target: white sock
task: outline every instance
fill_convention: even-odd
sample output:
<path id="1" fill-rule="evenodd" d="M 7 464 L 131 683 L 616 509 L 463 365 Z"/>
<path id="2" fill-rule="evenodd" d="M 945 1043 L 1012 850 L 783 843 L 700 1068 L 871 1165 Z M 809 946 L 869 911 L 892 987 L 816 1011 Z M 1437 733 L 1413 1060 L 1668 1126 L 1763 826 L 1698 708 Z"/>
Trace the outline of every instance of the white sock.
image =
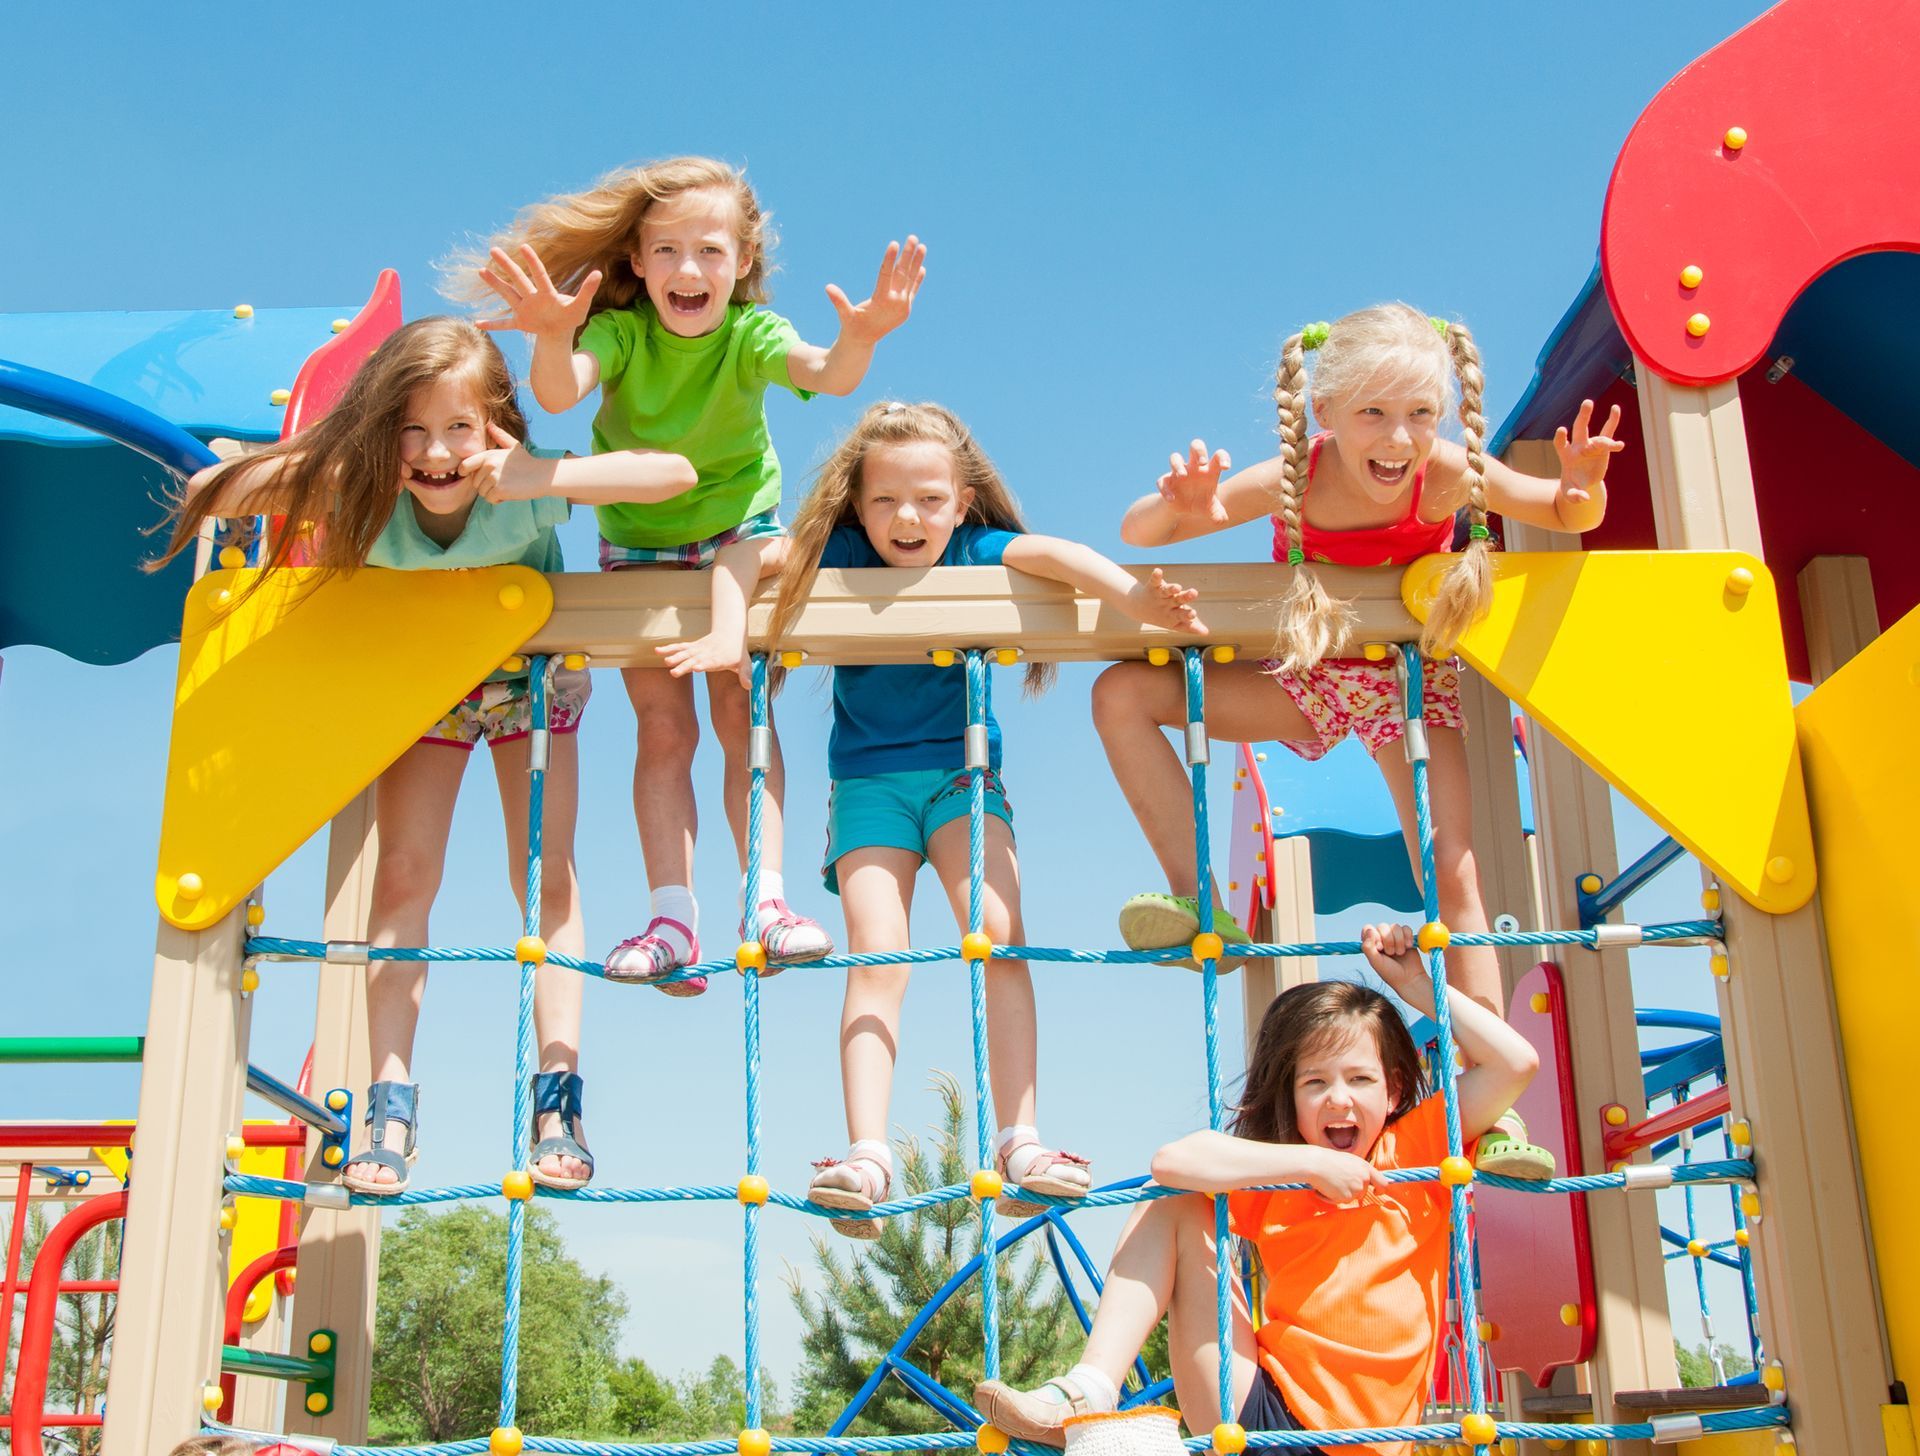
<path id="1" fill-rule="evenodd" d="M 782 872 L 763 870 L 759 874 L 758 901 L 763 904 L 770 900 L 784 900 L 784 881 Z M 746 891 L 746 882 L 743 874 L 738 898 L 744 910 Z"/>
<path id="2" fill-rule="evenodd" d="M 1074 1366 L 1064 1378 L 1072 1382 L 1085 1396 L 1092 1411 L 1112 1411 L 1118 1408 L 1119 1391 L 1111 1379 L 1098 1369 L 1082 1363 Z M 1051 1399 L 1063 1405 L 1069 1397 L 1055 1382 L 1049 1382 L 1033 1393 L 1044 1399 Z"/>
<path id="3" fill-rule="evenodd" d="M 1007 1174 L 1018 1184 L 1022 1173 L 1029 1171 L 1032 1165 L 1032 1154 L 1039 1153 L 1037 1129 L 1030 1125 L 1013 1125 L 999 1131 L 996 1140 L 996 1151 L 1004 1162 L 1009 1148 L 1017 1142 L 1027 1142 L 1031 1154 L 1021 1156 L 1018 1170 L 1011 1164 L 1007 1164 Z"/>
<path id="4" fill-rule="evenodd" d="M 698 935 L 698 908 L 689 886 L 669 885 L 653 889 L 650 894 L 650 914 L 655 917 L 665 917 L 686 927 L 686 934 L 674 925 L 662 925 L 654 933 L 674 947 L 679 960 L 691 960 L 693 948 L 689 935 Z"/>

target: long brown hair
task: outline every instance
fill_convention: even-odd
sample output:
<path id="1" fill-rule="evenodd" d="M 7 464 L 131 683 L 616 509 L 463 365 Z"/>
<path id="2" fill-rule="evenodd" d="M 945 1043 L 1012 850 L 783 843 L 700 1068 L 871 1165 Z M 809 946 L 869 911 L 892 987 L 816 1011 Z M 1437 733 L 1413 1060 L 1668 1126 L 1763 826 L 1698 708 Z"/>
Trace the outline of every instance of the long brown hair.
<path id="1" fill-rule="evenodd" d="M 767 303 L 770 253 L 775 241 L 770 215 L 763 211 L 743 171 L 713 158 L 687 156 L 616 169 L 582 192 L 557 196 L 522 209 L 511 225 L 480 248 L 458 250 L 438 264 L 443 294 L 460 302 L 497 302 L 478 277 L 489 247 L 498 247 L 516 257 L 519 246 L 532 245 L 558 289 L 575 292 L 588 274 L 597 268 L 604 276 L 590 306 L 590 314 L 632 304 L 645 293 L 644 279 L 632 269 L 630 257 L 639 244 L 641 223 L 654 205 L 689 192 L 716 191 L 728 196 L 736 209 L 738 244 L 752 256 L 748 271 L 734 283 L 732 302 Z"/>
<path id="2" fill-rule="evenodd" d="M 771 641 L 777 645 L 799 615 L 819 568 L 820 558 L 833 531 L 844 524 L 860 528 L 857 514 L 865 458 L 876 447 L 922 442 L 941 444 L 952 458 L 955 488 L 973 490 L 965 521 L 1013 532 L 1026 531 L 1017 502 L 996 467 L 965 425 L 950 411 L 935 403 L 880 402 L 870 406 L 817 473 L 815 484 L 797 511 L 790 533 L 790 545 L 769 630 Z M 1023 689 L 1030 697 L 1045 691 L 1055 677 L 1054 663 L 1028 662 Z"/>
<path id="3" fill-rule="evenodd" d="M 522 441 L 528 432 L 511 371 L 493 340 L 469 321 L 438 315 L 406 324 L 382 342 L 356 372 L 331 410 L 299 434 L 217 468 L 206 488 L 175 501 L 167 547 L 147 569 L 156 569 L 191 544 L 228 484 L 244 489 L 248 472 L 269 459 L 284 462 L 272 485 L 272 513 L 286 516 L 289 526 L 273 538 L 264 566 L 271 569 L 288 565 L 306 527 L 313 527 L 313 563 L 328 574 L 361 567 L 400 500 L 400 436 L 414 393 L 452 373 L 467 375 L 489 420 Z"/>
<path id="4" fill-rule="evenodd" d="M 1284 341 L 1274 392 L 1281 442 L 1282 479 L 1275 512 L 1281 522 L 1294 579 L 1277 604 L 1276 653 L 1285 672 L 1308 672 L 1351 630 L 1355 616 L 1349 604 L 1330 598 L 1303 549 L 1301 513 L 1310 468 L 1306 352 L 1317 353 L 1310 388 L 1316 411 L 1390 378 L 1405 377 L 1433 387 L 1443 411 L 1456 393 L 1466 454 L 1470 539 L 1440 582 L 1421 637 L 1421 650 L 1429 656 L 1444 655 L 1491 603 L 1492 579 L 1484 471 L 1484 380 L 1478 348 L 1465 324 L 1434 320 L 1401 302 L 1360 309 L 1328 325 L 1310 325 Z"/>
<path id="5" fill-rule="evenodd" d="M 1388 999 L 1365 985 L 1328 980 L 1293 986 L 1271 1002 L 1261 1022 L 1240 1099 L 1234 1108 L 1230 1131 L 1236 1136 L 1265 1142 L 1296 1143 L 1303 1140 L 1295 1117 L 1294 1084 L 1300 1061 L 1361 1031 L 1371 1031 L 1380 1054 L 1392 1106 L 1386 1120 L 1389 1126 L 1415 1108 L 1426 1090 L 1419 1055 L 1403 1021 Z"/>

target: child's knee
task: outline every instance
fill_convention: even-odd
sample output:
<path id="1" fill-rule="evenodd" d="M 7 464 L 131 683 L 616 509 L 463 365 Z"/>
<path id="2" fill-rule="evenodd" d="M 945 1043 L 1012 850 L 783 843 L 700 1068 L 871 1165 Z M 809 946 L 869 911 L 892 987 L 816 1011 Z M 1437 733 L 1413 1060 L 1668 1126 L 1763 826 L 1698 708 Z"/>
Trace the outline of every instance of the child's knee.
<path id="1" fill-rule="evenodd" d="M 665 762 L 676 766 L 691 764 L 699 743 L 701 729 L 688 701 L 684 706 L 663 704 L 647 709 L 636 709 L 641 762 Z"/>
<path id="2" fill-rule="evenodd" d="M 1151 720 L 1153 716 L 1148 695 L 1154 684 L 1149 674 L 1154 670 L 1142 662 L 1124 662 L 1109 666 L 1096 680 L 1092 690 L 1092 711 L 1096 726 L 1103 730 L 1122 723 Z"/>
<path id="3" fill-rule="evenodd" d="M 400 846 L 382 847 L 376 861 L 374 895 L 387 912 L 397 907 L 430 904 L 436 895 L 442 878 L 442 860 L 438 855 L 411 850 Z"/>

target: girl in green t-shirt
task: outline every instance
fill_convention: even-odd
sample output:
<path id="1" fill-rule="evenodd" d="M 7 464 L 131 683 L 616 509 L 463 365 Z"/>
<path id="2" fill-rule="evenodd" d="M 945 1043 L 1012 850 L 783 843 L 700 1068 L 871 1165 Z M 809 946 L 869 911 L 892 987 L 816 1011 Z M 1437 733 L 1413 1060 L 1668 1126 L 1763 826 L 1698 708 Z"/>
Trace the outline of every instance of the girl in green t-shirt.
<path id="1" fill-rule="evenodd" d="M 530 207 L 492 246 L 485 266 L 459 269 L 450 287 L 464 298 L 498 297 L 511 312 L 481 327 L 520 329 L 534 338 L 530 382 L 543 408 L 564 412 L 600 388 L 593 438 L 595 452 L 640 447 L 672 449 L 692 460 L 699 476 L 697 487 L 668 503 L 601 508 L 601 568 L 712 569 L 712 620 L 705 636 L 661 649 L 670 677 L 632 667 L 623 672 L 638 722 L 635 812 L 651 885 L 651 920 L 608 956 L 606 974 L 688 996 L 705 990 L 706 978 L 662 979 L 698 960 L 698 910 L 691 888 L 695 809 L 690 769 L 698 734 L 689 674 L 707 673 L 711 719 L 728 761 L 723 798 L 744 865 L 749 714 L 746 656 L 747 606 L 758 582 L 777 573 L 785 557 L 780 468 L 767 428 L 763 396 L 771 384 L 808 399 L 815 393 L 850 394 L 865 378 L 877 341 L 906 321 L 925 273 L 925 247 L 914 237 L 886 249 L 873 295 L 859 305 L 829 284 L 841 331 L 830 349 L 805 343 L 785 319 L 765 309 L 769 231 L 753 191 L 739 170 L 709 158 L 680 158 L 611 173 L 589 190 Z M 783 768 L 776 743 L 767 778 L 759 904 L 743 908 L 740 937 L 763 944 L 770 967 L 819 959 L 834 949 L 824 929 L 786 906 L 782 874 Z"/>
<path id="2" fill-rule="evenodd" d="M 451 569 L 522 563 L 550 572 L 562 569 L 554 527 L 577 504 L 661 501 L 691 489 L 696 477 L 685 457 L 630 450 L 583 459 L 543 457 L 519 444 L 527 432 L 510 371 L 494 342 L 467 321 L 441 317 L 418 320 L 394 332 L 363 364 L 331 411 L 295 436 L 195 474 L 178 508 L 164 561 L 192 544 L 209 518 L 275 514 L 318 529 L 280 531 L 267 555 L 267 572 L 294 564 L 297 550 L 325 573 L 381 564 L 402 569 Z M 467 755 L 482 737 L 489 742 L 505 815 L 512 884 L 524 884 L 529 784 L 525 743 L 533 723 L 526 669 L 497 673 L 477 686 L 379 777 L 375 809 L 379 845 L 369 910 L 368 941 L 378 947 L 425 945 Z M 420 962 L 376 961 L 368 966 L 367 998 L 373 1081 L 367 1100 L 368 1146 L 343 1169 L 343 1183 L 364 1195 L 390 1196 L 406 1190 L 416 1145 L 418 1087 L 408 1072 L 427 968 Z M 535 1078 L 530 1175 L 545 1186 L 572 1190 L 591 1180 L 594 1161 L 580 1140 L 582 980 L 577 972 L 546 963 L 537 972 L 534 1013 L 542 1066 Z M 553 677 L 544 801 L 541 933 L 550 948 L 578 956 L 585 946 L 572 844 L 579 790 L 576 730 L 590 689 L 585 671 L 560 671 Z"/>

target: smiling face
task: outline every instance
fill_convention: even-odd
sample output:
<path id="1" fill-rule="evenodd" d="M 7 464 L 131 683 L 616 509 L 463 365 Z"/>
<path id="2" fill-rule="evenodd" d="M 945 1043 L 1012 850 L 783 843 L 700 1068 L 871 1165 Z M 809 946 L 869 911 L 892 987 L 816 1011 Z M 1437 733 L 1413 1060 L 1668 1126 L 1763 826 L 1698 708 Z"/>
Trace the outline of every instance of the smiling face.
<path id="1" fill-rule="evenodd" d="M 486 408 L 475 380 L 462 370 L 446 374 L 411 393 L 400 433 L 400 488 L 412 496 L 421 525 L 436 539 L 447 530 L 457 537 L 475 498 L 475 487 L 470 478 L 459 474 L 458 465 L 467 458 L 488 449 Z"/>
<path id="2" fill-rule="evenodd" d="M 889 566 L 931 566 L 938 563 L 959 524 L 963 522 L 973 502 L 973 489 L 957 485 L 952 454 L 945 445 L 932 441 L 911 441 L 871 448 L 863 460 L 856 515 L 875 550 Z"/>
<path id="3" fill-rule="evenodd" d="M 1349 400 L 1325 406 L 1316 398 L 1314 413 L 1332 433 L 1334 446 L 1345 471 L 1367 499 L 1381 506 L 1401 499 L 1430 453 L 1437 433 L 1442 404 L 1438 393 L 1414 384 L 1402 383 L 1384 390 L 1367 391 Z"/>
<path id="4" fill-rule="evenodd" d="M 638 245 L 628 258 L 666 328 L 677 336 L 699 337 L 721 326 L 736 282 L 751 270 L 753 255 L 741 242 L 739 208 L 731 197 L 715 188 L 683 192 L 653 205 L 642 219 Z"/>
<path id="5" fill-rule="evenodd" d="M 1337 1026 L 1320 1044 L 1309 1047 L 1296 1063 L 1292 1088 L 1294 1119 L 1302 1142 L 1368 1157 L 1384 1128 L 1395 1102 L 1376 1036 L 1369 1026 Z"/>

